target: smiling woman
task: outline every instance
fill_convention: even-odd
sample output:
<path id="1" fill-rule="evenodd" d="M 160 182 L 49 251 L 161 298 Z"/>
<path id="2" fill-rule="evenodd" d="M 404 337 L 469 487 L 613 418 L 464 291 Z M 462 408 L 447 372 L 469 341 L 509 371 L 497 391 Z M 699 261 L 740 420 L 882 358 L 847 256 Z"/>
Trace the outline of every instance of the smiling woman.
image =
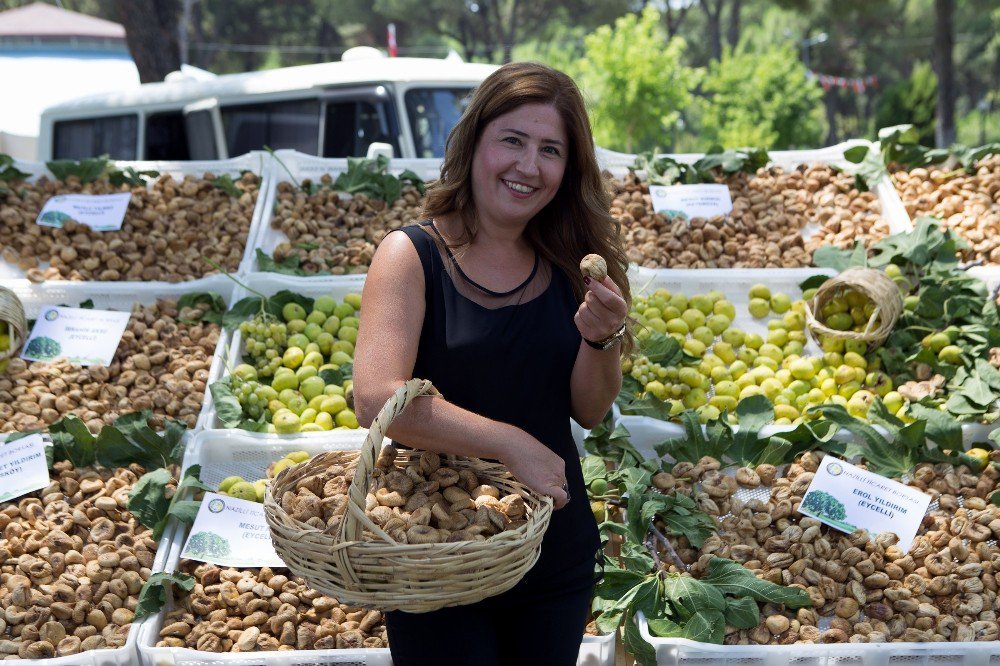
<path id="1" fill-rule="evenodd" d="M 354 368 L 354 396 L 359 420 L 366 426 L 397 387 L 414 376 L 431 380 L 442 395 L 413 402 L 392 423 L 388 435 L 403 445 L 439 452 L 499 460 L 527 487 L 553 498 L 555 509 L 537 563 L 513 589 L 471 605 L 419 614 L 392 612 L 385 616 L 395 665 L 536 664 L 568 666 L 576 661 L 591 599 L 599 541 L 570 427 L 571 417 L 587 428 L 597 425 L 610 407 L 621 386 L 620 354 L 632 344 L 624 323 L 630 301 L 625 271 L 627 263 L 615 220 L 609 215 L 609 196 L 597 166 L 589 124 L 579 90 L 567 75 L 538 64 L 515 64 L 502 67 L 481 84 L 449 138 L 441 178 L 428 189 L 425 222 L 386 236 L 373 259 L 366 283 Z M 545 636 L 524 633 L 516 612 L 529 606 L 546 618 Z M 602 281 L 580 276 L 578 265 L 590 253 L 606 259 L 608 275 Z M 425 640 L 448 631 L 449 642 Z"/>

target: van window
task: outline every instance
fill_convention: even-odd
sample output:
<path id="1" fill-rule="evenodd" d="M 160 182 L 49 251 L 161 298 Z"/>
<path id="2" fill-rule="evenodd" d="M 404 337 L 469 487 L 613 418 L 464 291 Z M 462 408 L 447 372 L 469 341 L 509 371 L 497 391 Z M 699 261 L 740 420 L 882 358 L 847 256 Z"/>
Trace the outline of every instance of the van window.
<path id="1" fill-rule="evenodd" d="M 317 155 L 319 128 L 319 102 L 315 99 L 226 106 L 220 108 L 229 156 L 240 155 L 252 150 L 259 150 L 266 146 L 275 149 L 293 149 L 309 154 Z"/>
<path id="2" fill-rule="evenodd" d="M 367 154 L 368 147 L 371 143 L 380 142 L 392 145 L 395 156 L 400 156 L 398 137 L 398 125 L 389 103 L 363 100 L 327 101 L 323 157 L 342 157 L 363 156 Z"/>
<path id="3" fill-rule="evenodd" d="M 187 134 L 183 113 L 179 111 L 164 112 L 152 114 L 146 117 L 145 152 L 145 160 L 190 160 L 190 153 L 188 149 Z"/>
<path id="4" fill-rule="evenodd" d="M 443 157 L 448 133 L 457 123 L 469 100 L 473 87 L 463 88 L 417 88 L 408 90 L 405 94 L 405 104 L 415 144 L 415 156 L 419 158 Z"/>
<path id="5" fill-rule="evenodd" d="M 138 117 L 134 114 L 66 121 L 58 121 L 54 123 L 53 158 L 79 160 L 107 154 L 111 159 L 136 160 Z"/>

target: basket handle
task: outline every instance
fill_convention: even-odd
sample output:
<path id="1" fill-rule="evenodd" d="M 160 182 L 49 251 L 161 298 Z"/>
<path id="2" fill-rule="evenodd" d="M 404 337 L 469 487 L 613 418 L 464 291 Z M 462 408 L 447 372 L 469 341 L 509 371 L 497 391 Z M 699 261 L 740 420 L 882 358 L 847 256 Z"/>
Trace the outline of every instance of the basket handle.
<path id="1" fill-rule="evenodd" d="M 361 450 L 355 474 L 349 490 L 348 509 L 341 524 L 342 535 L 345 542 L 361 541 L 363 528 L 367 524 L 377 535 L 382 532 L 366 515 L 364 509 L 370 485 L 371 474 L 386 431 L 393 420 L 417 397 L 440 395 L 429 380 L 418 379 L 414 378 L 407 381 L 395 391 L 382 408 L 372 424 Z"/>

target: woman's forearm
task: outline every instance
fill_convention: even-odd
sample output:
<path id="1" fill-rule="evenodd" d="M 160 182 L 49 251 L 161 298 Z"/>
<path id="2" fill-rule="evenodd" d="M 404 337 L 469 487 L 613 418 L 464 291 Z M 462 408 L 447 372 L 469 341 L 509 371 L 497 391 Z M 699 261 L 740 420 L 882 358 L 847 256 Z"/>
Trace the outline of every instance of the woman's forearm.
<path id="1" fill-rule="evenodd" d="M 439 453 L 503 460 L 510 454 L 512 445 L 527 435 L 522 430 L 512 425 L 492 420 L 459 407 L 438 396 L 421 396 L 412 401 L 393 421 L 386 432 L 387 436 L 405 445 Z M 371 404 L 358 412 L 362 425 L 369 426 L 369 420 L 373 420 L 381 405 Z M 378 396 L 367 399 L 369 403 L 378 402 Z"/>
<path id="2" fill-rule="evenodd" d="M 622 382 L 620 352 L 619 344 L 607 350 L 596 350 L 582 341 L 571 377 L 571 401 L 573 418 L 583 427 L 592 428 L 599 424 L 613 403 L 621 388 Z"/>

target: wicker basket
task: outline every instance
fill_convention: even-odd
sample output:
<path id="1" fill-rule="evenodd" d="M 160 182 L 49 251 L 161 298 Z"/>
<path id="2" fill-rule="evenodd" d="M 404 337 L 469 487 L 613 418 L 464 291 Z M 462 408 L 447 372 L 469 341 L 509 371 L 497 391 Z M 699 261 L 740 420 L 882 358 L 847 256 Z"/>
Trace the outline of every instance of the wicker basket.
<path id="1" fill-rule="evenodd" d="M 892 331 L 903 309 L 902 299 L 898 288 L 893 280 L 879 270 L 864 268 L 849 268 L 821 285 L 812 299 L 805 304 L 806 324 L 813 338 L 819 343 L 826 337 L 838 338 L 846 340 L 860 340 L 867 343 L 869 350 L 876 348 L 884 342 Z M 876 306 L 864 330 L 859 332 L 850 330 L 842 331 L 830 328 L 816 316 L 822 311 L 825 304 L 849 287 L 868 296 Z"/>
<path id="2" fill-rule="evenodd" d="M 15 356 L 19 351 L 27 336 L 27 323 L 22 303 L 15 293 L 9 289 L 0 286 L 0 321 L 6 322 L 10 341 L 10 348 L 5 350 L 0 350 L 0 361 Z"/>
<path id="3" fill-rule="evenodd" d="M 526 523 L 482 541 L 422 544 L 398 544 L 365 514 L 365 500 L 373 480 L 372 471 L 385 432 L 392 420 L 416 397 L 438 393 L 427 380 L 412 379 L 394 393 L 374 421 L 359 454 L 357 469 L 349 491 L 348 507 L 336 536 L 296 521 L 283 511 L 277 499 L 304 479 L 323 472 L 332 453 L 322 453 L 304 463 L 280 472 L 265 495 L 264 508 L 274 547 L 291 572 L 304 578 L 312 587 L 348 605 L 425 613 L 445 607 L 474 603 L 512 588 L 536 562 L 553 507 L 551 498 L 539 496 L 514 479 L 504 466 L 474 458 L 448 456 L 450 468 L 474 470 L 481 479 L 523 497 L 527 512 Z M 404 462 L 420 456 L 420 451 L 401 450 L 395 460 Z"/>

